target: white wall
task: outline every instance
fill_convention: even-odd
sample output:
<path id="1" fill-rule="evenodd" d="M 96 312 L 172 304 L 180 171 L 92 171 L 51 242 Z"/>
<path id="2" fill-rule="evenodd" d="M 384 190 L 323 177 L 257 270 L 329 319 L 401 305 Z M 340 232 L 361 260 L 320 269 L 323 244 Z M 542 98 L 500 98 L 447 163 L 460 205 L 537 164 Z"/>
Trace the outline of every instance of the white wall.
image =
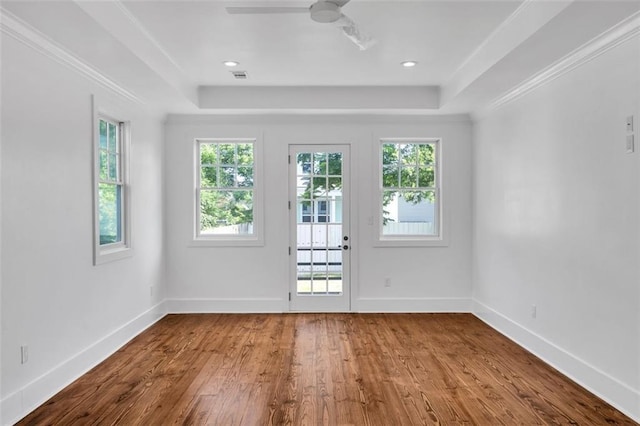
<path id="1" fill-rule="evenodd" d="M 288 311 L 288 262 L 287 157 L 289 144 L 320 143 L 351 143 L 352 173 L 352 247 L 353 311 L 470 311 L 471 186 L 470 177 L 471 153 L 471 126 L 467 117 L 439 117 L 285 116 L 238 117 L 170 116 L 166 126 L 166 199 L 168 283 L 169 310 L 178 311 Z M 449 245 L 445 247 L 411 248 L 373 248 L 375 230 L 370 221 L 375 210 L 374 189 L 375 148 L 378 137 L 442 137 L 444 153 L 444 189 L 448 215 Z M 208 137 L 261 137 L 264 143 L 265 247 L 223 248 L 191 247 L 194 182 L 194 139 Z M 384 277 L 391 277 L 391 287 L 384 287 Z"/>
<path id="2" fill-rule="evenodd" d="M 150 324 L 159 316 L 154 307 L 163 298 L 162 181 L 162 123 L 159 117 L 145 111 L 146 106 L 126 103 L 88 79 L 10 37 L 2 34 L 2 261 L 1 265 L 2 293 L 2 425 L 22 416 Z M 92 94 L 96 94 L 106 103 L 117 106 L 132 122 L 131 168 L 133 257 L 98 266 L 92 265 Z M 20 345 L 28 345 L 30 354 L 27 364 L 20 363 Z M 156 296 L 150 296 L 150 286 L 154 286 Z"/>
<path id="3" fill-rule="evenodd" d="M 474 206 L 473 289 L 477 314 L 581 383 L 636 418 L 640 419 L 640 196 L 640 152 L 625 154 L 625 117 L 634 114 L 636 147 L 640 149 L 640 40 L 637 36 L 479 120 L 474 133 Z M 537 305 L 537 317 L 532 319 L 532 305 Z"/>

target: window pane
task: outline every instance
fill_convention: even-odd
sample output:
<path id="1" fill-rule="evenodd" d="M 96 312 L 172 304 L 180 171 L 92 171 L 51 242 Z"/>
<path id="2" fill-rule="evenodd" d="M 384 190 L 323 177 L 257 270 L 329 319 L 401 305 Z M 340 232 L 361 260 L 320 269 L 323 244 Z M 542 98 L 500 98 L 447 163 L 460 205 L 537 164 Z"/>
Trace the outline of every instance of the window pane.
<path id="1" fill-rule="evenodd" d="M 99 225 L 100 233 L 100 245 L 116 243 L 122 241 L 121 202 L 121 185 L 100 183 L 99 185 L 98 204 Z"/>
<path id="2" fill-rule="evenodd" d="M 310 200 L 298 198 L 297 200 L 297 204 L 299 207 L 299 212 L 298 223 L 307 223 L 312 222 L 313 211 L 312 210 L 312 204 Z M 310 244 L 311 240 L 310 233 L 310 228 L 305 227 L 305 228 L 298 227 L 299 245 L 301 241 L 306 241 Z M 300 240 L 302 234 L 300 234 L 301 230 L 308 233 L 308 240 Z"/>
<path id="3" fill-rule="evenodd" d="M 200 144 L 200 159 L 201 165 L 213 165 L 217 164 L 217 144 Z"/>
<path id="4" fill-rule="evenodd" d="M 109 176 L 106 178 L 109 180 L 114 181 L 114 182 L 118 180 L 118 162 L 116 156 L 116 154 L 109 154 Z"/>
<path id="5" fill-rule="evenodd" d="M 328 156 L 328 175 L 342 175 L 342 153 L 329 153 Z"/>
<path id="6" fill-rule="evenodd" d="M 418 157 L 417 152 L 417 145 L 413 144 L 404 144 L 400 146 L 400 151 L 403 165 L 409 166 L 413 166 L 417 165 L 417 161 Z"/>
<path id="7" fill-rule="evenodd" d="M 318 201 L 318 214 L 325 215 L 326 215 L 327 211 L 327 201 L 323 200 L 324 201 Z"/>
<path id="8" fill-rule="evenodd" d="M 314 173 L 317 174 L 326 174 L 327 172 L 327 158 L 326 153 L 315 153 L 313 154 L 314 162 Z"/>
<path id="9" fill-rule="evenodd" d="M 237 174 L 237 185 L 240 187 L 253 187 L 253 167 L 238 167 Z"/>
<path id="10" fill-rule="evenodd" d="M 298 171 L 296 172 L 300 175 L 305 175 L 310 174 L 311 170 L 311 154 L 309 153 L 299 153 L 297 156 Z"/>
<path id="11" fill-rule="evenodd" d="M 253 233 L 253 192 L 249 190 L 227 191 L 207 190 L 200 191 L 200 228 L 201 234 L 211 234 L 244 235 Z"/>
<path id="12" fill-rule="evenodd" d="M 397 192 L 385 191 L 383 198 L 383 235 L 421 235 L 428 236 L 437 234 L 436 230 L 435 191 L 411 191 Z"/>
<path id="13" fill-rule="evenodd" d="M 108 179 L 112 181 L 117 181 L 118 179 L 118 168 L 117 155 L 115 154 L 110 154 L 109 157 L 109 174 Z"/>
<path id="14" fill-rule="evenodd" d="M 229 188 L 234 186 L 235 178 L 235 167 L 220 167 L 219 187 L 225 187 Z"/>
<path id="15" fill-rule="evenodd" d="M 384 188 L 393 188 L 398 187 L 399 180 L 398 173 L 399 171 L 397 165 L 391 166 L 383 166 L 382 177 L 383 181 L 382 184 Z"/>
<path id="16" fill-rule="evenodd" d="M 419 167 L 419 187 L 435 187 L 435 172 L 433 166 L 429 166 L 427 167 Z"/>
<path id="17" fill-rule="evenodd" d="M 229 165 L 235 165 L 235 144 L 219 144 L 219 158 L 220 164 Z"/>
<path id="18" fill-rule="evenodd" d="M 200 177 L 201 181 L 200 183 L 201 187 L 212 188 L 217 186 L 217 169 L 214 165 L 213 167 L 209 166 L 203 166 L 201 169 L 201 173 Z"/>
<path id="19" fill-rule="evenodd" d="M 432 144 L 420 144 L 419 147 L 419 160 L 421 165 L 428 164 L 435 164 L 435 146 Z"/>
<path id="20" fill-rule="evenodd" d="M 396 164 L 398 160 L 398 153 L 397 144 L 382 144 L 382 164 L 387 165 Z"/>
<path id="21" fill-rule="evenodd" d="M 108 150 L 114 153 L 118 151 L 117 146 L 117 128 L 115 124 L 113 123 L 108 123 Z"/>
<path id="22" fill-rule="evenodd" d="M 320 196 L 326 194 L 327 180 L 325 177 L 313 177 L 313 184 L 312 193 L 314 197 Z"/>
<path id="23" fill-rule="evenodd" d="M 107 122 L 103 120 L 99 120 L 99 139 L 100 149 L 107 149 Z"/>
<path id="24" fill-rule="evenodd" d="M 238 159 L 237 164 L 242 165 L 253 165 L 253 144 L 237 144 Z"/>
<path id="25" fill-rule="evenodd" d="M 329 177 L 328 180 L 328 187 L 329 191 L 337 190 L 341 190 L 342 188 L 342 178 L 338 177 Z"/>
<path id="26" fill-rule="evenodd" d="M 403 188 L 413 188 L 417 187 L 417 175 L 415 166 L 411 167 L 412 166 L 403 166 L 400 171 L 401 176 L 400 185 Z"/>
<path id="27" fill-rule="evenodd" d="M 99 178 L 102 180 L 108 180 L 108 156 L 106 151 L 100 151 L 100 157 Z"/>

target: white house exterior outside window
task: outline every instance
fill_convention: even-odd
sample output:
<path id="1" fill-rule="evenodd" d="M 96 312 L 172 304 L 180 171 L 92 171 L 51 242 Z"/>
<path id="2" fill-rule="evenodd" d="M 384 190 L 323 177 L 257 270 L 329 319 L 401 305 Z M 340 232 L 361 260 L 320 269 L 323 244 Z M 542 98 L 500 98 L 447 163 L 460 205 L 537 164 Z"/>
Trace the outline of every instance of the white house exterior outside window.
<path id="1" fill-rule="evenodd" d="M 381 139 L 379 147 L 378 212 L 379 242 L 400 243 L 412 242 L 417 243 L 442 242 L 441 174 L 440 167 L 440 139 Z"/>

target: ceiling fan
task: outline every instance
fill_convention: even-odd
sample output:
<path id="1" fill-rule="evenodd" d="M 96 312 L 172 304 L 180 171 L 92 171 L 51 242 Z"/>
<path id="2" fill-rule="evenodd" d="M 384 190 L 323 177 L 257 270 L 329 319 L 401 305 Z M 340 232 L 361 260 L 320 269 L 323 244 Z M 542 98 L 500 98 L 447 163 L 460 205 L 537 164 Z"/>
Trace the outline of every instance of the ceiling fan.
<path id="1" fill-rule="evenodd" d="M 343 33 L 347 37 L 362 50 L 366 50 L 375 44 L 376 40 L 362 32 L 355 23 L 349 17 L 342 13 L 341 8 L 351 0 L 318 0 L 309 7 L 287 6 L 230 6 L 225 8 L 228 14 L 274 14 L 297 13 L 308 13 L 313 21 L 321 23 L 330 23 L 339 28 Z"/>

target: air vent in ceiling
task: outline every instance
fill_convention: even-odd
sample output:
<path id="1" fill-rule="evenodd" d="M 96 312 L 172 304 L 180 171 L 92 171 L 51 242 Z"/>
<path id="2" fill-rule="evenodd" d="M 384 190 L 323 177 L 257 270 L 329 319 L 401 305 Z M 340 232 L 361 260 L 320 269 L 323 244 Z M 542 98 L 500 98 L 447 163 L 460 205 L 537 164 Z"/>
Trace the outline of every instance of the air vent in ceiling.
<path id="1" fill-rule="evenodd" d="M 248 77 L 247 72 L 245 71 L 231 71 L 231 72 L 236 79 L 247 79 Z"/>

